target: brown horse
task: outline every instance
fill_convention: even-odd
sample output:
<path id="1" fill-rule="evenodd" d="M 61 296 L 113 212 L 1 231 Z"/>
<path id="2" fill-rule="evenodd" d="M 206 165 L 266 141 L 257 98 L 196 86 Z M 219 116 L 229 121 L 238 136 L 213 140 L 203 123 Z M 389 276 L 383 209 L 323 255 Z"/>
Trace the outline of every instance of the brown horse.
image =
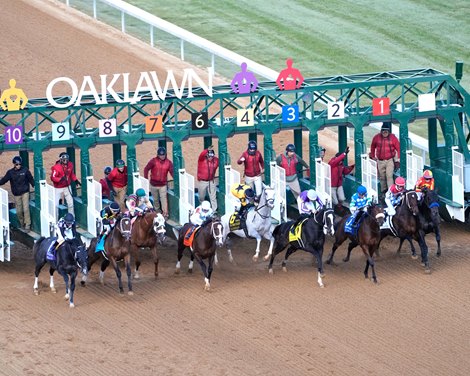
<path id="1" fill-rule="evenodd" d="M 104 244 L 104 251 L 100 252 L 96 252 L 96 248 L 98 241 L 97 237 L 92 240 L 88 249 L 88 269 L 90 269 L 93 264 L 100 259 L 102 259 L 100 274 L 99 278 L 102 284 L 104 280 L 104 273 L 108 265 L 112 263 L 118 279 L 119 292 L 122 294 L 124 292 L 121 278 L 121 272 L 117 262 L 123 260 L 125 264 L 128 281 L 128 294 L 133 296 L 130 257 L 130 250 L 131 222 L 129 217 L 123 217 L 119 219 L 106 237 Z M 82 280 L 82 284 L 85 284 L 86 280 Z"/>
<path id="2" fill-rule="evenodd" d="M 139 248 L 149 248 L 151 249 L 155 267 L 155 277 L 158 277 L 158 267 L 159 259 L 157 251 L 157 241 L 161 244 L 163 243 L 166 237 L 165 222 L 163 215 L 152 210 L 144 213 L 142 216 L 138 216 L 132 225 L 131 242 L 131 253 L 135 261 L 135 266 L 134 279 L 140 279 L 139 268 L 141 264 L 139 252 Z"/>
<path id="3" fill-rule="evenodd" d="M 366 257 L 366 266 L 364 272 L 365 278 L 368 278 L 368 270 L 370 265 L 372 272 L 372 279 L 374 283 L 377 283 L 377 279 L 375 271 L 375 263 L 373 259 L 374 254 L 378 248 L 381 238 L 380 226 L 383 224 L 385 215 L 383 209 L 377 205 L 371 204 L 363 215 L 362 222 L 357 231 L 357 235 L 353 235 L 345 232 L 345 225 L 350 216 L 343 217 L 338 224 L 337 230 L 335 234 L 335 241 L 330 254 L 326 262 L 328 264 L 334 264 L 333 259 L 335 251 L 346 239 L 350 239 L 347 256 L 342 260 L 345 262 L 349 261 L 351 252 L 358 244 L 361 247 L 363 252 Z"/>
<path id="4" fill-rule="evenodd" d="M 223 225 L 220 219 L 216 218 L 207 221 L 198 229 L 194 236 L 191 253 L 191 259 L 188 272 L 192 272 L 193 262 L 195 257 L 202 269 L 205 279 L 205 290 L 210 291 L 210 280 L 213 269 L 213 265 L 216 247 L 223 247 L 223 236 L 224 234 Z M 178 238 L 178 261 L 176 267 L 176 274 L 179 274 L 180 270 L 180 262 L 183 255 L 183 252 L 186 247 L 184 244 L 184 239 L 188 229 L 193 225 L 187 222 L 180 230 Z M 208 259 L 208 266 L 206 266 L 204 259 Z"/>
<path id="5" fill-rule="evenodd" d="M 425 272 L 430 273 L 428 254 L 428 248 L 424 238 L 425 234 L 420 224 L 418 200 L 417 193 L 413 190 L 405 191 L 401 204 L 397 207 L 395 215 L 388 221 L 392 223 L 392 227 L 381 229 L 381 237 L 382 239 L 389 235 L 392 235 L 401 239 L 406 239 L 411 238 L 418 242 L 421 252 L 422 265 L 425 267 Z"/>

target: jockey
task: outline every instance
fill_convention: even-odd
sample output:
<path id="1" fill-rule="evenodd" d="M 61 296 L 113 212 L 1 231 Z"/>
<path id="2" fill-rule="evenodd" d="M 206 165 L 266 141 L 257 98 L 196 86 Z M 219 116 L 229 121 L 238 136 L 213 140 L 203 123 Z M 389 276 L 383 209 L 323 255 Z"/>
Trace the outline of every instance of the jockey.
<path id="1" fill-rule="evenodd" d="M 371 198 L 368 196 L 366 187 L 361 185 L 357 188 L 357 192 L 351 197 L 350 206 L 350 210 L 353 216 L 354 216 L 354 220 L 353 224 L 356 225 L 362 216 L 367 206 L 371 204 Z"/>
<path id="2" fill-rule="evenodd" d="M 153 206 L 149 199 L 147 194 L 143 188 L 140 188 L 136 190 L 135 194 L 137 197 L 137 207 L 145 211 L 147 211 L 154 208 L 153 207 Z"/>
<path id="3" fill-rule="evenodd" d="M 241 219 L 249 207 L 251 207 L 254 202 L 255 194 L 253 190 L 249 185 L 236 183 L 232 185 L 231 190 L 232 195 L 236 198 L 239 204 L 238 214 Z"/>
<path id="4" fill-rule="evenodd" d="M 109 206 L 107 206 L 101 210 L 100 214 L 101 216 L 103 225 L 102 236 L 106 236 L 114 225 L 120 213 L 120 206 L 116 202 L 112 202 Z"/>
<path id="5" fill-rule="evenodd" d="M 432 172 L 429 170 L 425 170 L 422 177 L 420 177 L 416 183 L 415 187 L 415 191 L 416 191 L 418 195 L 418 199 L 421 200 L 423 195 L 423 189 L 434 190 L 435 188 L 435 183 Z"/>
<path id="6" fill-rule="evenodd" d="M 186 235 L 186 239 L 190 238 L 194 231 L 206 221 L 212 217 L 213 211 L 209 201 L 203 201 L 200 206 L 195 209 L 190 218 L 190 222 L 192 226 Z"/>
<path id="7" fill-rule="evenodd" d="M 127 214 L 128 214 L 130 218 L 134 218 L 136 215 L 140 215 L 144 211 L 142 209 L 137 206 L 138 202 L 138 198 L 135 194 L 131 194 L 126 198 L 125 203 L 127 210 L 128 208 Z"/>
<path id="8" fill-rule="evenodd" d="M 402 197 L 405 192 L 405 188 L 406 180 L 402 177 L 397 177 L 394 184 L 389 188 L 385 195 L 385 202 L 387 206 L 387 214 L 391 216 L 395 215 L 396 211 L 395 212 L 395 207 L 399 205 L 401 201 Z"/>
<path id="9" fill-rule="evenodd" d="M 67 213 L 64 217 L 59 220 L 56 226 L 57 245 L 56 248 L 66 241 L 70 241 L 71 243 L 75 243 L 82 246 L 82 242 L 76 230 L 76 223 L 73 214 Z"/>
<path id="10" fill-rule="evenodd" d="M 315 213 L 323 208 L 323 204 L 321 200 L 315 190 L 312 189 L 308 190 L 302 191 L 297 199 L 299 213 L 302 218 L 305 218 Z"/>

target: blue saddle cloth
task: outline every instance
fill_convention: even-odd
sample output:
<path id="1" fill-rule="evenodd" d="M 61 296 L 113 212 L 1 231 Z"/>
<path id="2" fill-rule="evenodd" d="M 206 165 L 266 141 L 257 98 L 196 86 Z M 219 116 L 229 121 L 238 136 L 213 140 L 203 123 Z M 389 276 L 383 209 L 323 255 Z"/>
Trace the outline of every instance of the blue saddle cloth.
<path id="1" fill-rule="evenodd" d="M 353 215 L 349 216 L 345 224 L 345 233 L 351 234 L 352 236 L 357 237 L 358 230 L 360 226 L 366 215 L 365 212 L 361 217 L 356 225 L 354 225 L 355 216 Z"/>
<path id="2" fill-rule="evenodd" d="M 96 246 L 95 251 L 95 253 L 98 253 L 104 251 L 104 247 L 106 236 L 105 234 L 104 236 L 102 236 L 100 240 Z"/>
<path id="3" fill-rule="evenodd" d="M 46 240 L 50 243 L 49 244 L 46 254 L 46 260 L 51 261 L 56 261 L 56 253 L 54 248 L 57 238 L 55 237 L 53 237 Z"/>

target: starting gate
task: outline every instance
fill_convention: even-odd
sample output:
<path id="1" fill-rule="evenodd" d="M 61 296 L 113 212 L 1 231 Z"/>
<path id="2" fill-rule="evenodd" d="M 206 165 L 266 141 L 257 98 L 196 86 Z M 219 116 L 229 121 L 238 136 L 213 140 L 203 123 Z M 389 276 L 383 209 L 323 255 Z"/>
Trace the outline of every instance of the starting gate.
<path id="1" fill-rule="evenodd" d="M 423 159 L 421 156 L 415 155 L 411 149 L 406 151 L 407 161 L 406 167 L 407 169 L 406 176 L 407 180 L 406 183 L 406 189 L 413 189 L 417 180 L 422 176 L 424 167 Z"/>
<path id="2" fill-rule="evenodd" d="M 275 161 L 271 161 L 270 164 L 271 181 L 271 185 L 275 191 L 275 206 L 272 212 L 272 218 L 276 219 L 280 223 L 287 221 L 286 198 L 286 184 L 285 169 L 277 165 Z"/>
<path id="3" fill-rule="evenodd" d="M 452 193 L 453 201 L 462 206 L 461 207 L 457 207 L 446 205 L 448 211 L 451 217 L 460 221 L 465 221 L 465 210 L 464 187 L 464 161 L 463 154 L 458 151 L 458 147 L 454 145 L 452 152 Z"/>
<path id="4" fill-rule="evenodd" d="M 232 168 L 231 165 L 225 165 L 224 170 L 225 168 L 225 178 L 226 176 L 225 183 L 225 213 L 235 213 L 235 202 L 233 197 L 230 191 L 231 186 L 236 183 L 240 183 L 240 173 Z"/>
<path id="5" fill-rule="evenodd" d="M 0 251 L 0 261 L 10 261 L 10 235 L 9 220 L 8 197 L 8 193 L 5 189 L 0 189 Z"/>
<path id="6" fill-rule="evenodd" d="M 368 154 L 361 154 L 361 161 L 362 175 L 361 179 L 362 181 L 362 185 L 366 188 L 368 192 L 368 196 L 372 197 L 374 202 L 377 203 L 378 201 L 378 185 L 377 166 L 377 162 L 369 158 Z"/>
<path id="7" fill-rule="evenodd" d="M 332 206 L 331 189 L 331 166 L 320 159 L 322 158 L 315 158 L 316 168 L 316 190 L 322 200 L 322 202 L 326 204 L 327 208 Z"/>
<path id="8" fill-rule="evenodd" d="M 185 169 L 179 169 L 179 176 L 180 188 L 179 192 L 180 196 L 179 201 L 179 223 L 184 224 L 189 222 L 190 213 L 194 210 L 195 206 L 195 197 L 194 180 L 194 176 L 187 173 Z"/>
<path id="9" fill-rule="evenodd" d="M 57 222 L 58 212 L 57 201 L 55 197 L 56 193 L 54 189 L 51 185 L 47 184 L 46 180 L 41 180 L 39 183 L 40 187 L 41 209 L 40 218 L 41 216 L 41 236 L 48 237 L 52 236 L 54 232 L 54 227 Z"/>
<path id="10" fill-rule="evenodd" d="M 101 232 L 102 222 L 100 214 L 102 207 L 102 189 L 101 185 L 98 181 L 94 180 L 92 176 L 87 176 L 87 196 L 88 200 L 87 213 L 87 231 L 95 237 Z"/>

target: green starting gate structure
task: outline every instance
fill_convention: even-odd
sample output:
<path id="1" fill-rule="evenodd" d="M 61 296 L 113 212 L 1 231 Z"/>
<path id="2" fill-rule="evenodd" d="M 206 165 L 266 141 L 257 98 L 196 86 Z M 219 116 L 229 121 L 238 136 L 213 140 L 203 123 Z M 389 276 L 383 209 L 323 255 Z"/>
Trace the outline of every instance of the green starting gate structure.
<path id="1" fill-rule="evenodd" d="M 19 151 L 25 161 L 31 151 L 34 155 L 35 199 L 31 204 L 34 229 L 38 229 L 41 206 L 39 181 L 46 178 L 42 152 L 52 148 L 65 148 L 74 163 L 79 152 L 82 188 L 81 195 L 75 198 L 75 210 L 78 222 L 86 227 L 87 188 L 86 177 L 94 175 L 89 152 L 103 144 L 113 144 L 113 161 L 121 158 L 122 146 L 126 148 L 129 181 L 128 192 L 133 191 L 133 173 L 139 170 L 135 146 L 142 142 L 157 141 L 160 146 L 172 141 L 173 159 L 175 170 L 174 189 L 169 196 L 171 209 L 170 219 L 177 222 L 179 193 L 180 182 L 177 171 L 184 166 L 182 149 L 184 141 L 191 137 L 203 137 L 205 148 L 213 143 L 213 138 L 217 138 L 220 162 L 219 187 L 225 186 L 225 170 L 222 166 L 230 164 L 231 158 L 228 151 L 228 141 L 236 134 L 249 134 L 250 140 L 262 135 L 266 162 L 265 181 L 270 184 L 269 162 L 277 156 L 273 148 L 273 134 L 286 130 L 294 130 L 293 140 L 300 155 L 302 150 L 302 130 L 309 130 L 309 160 L 311 168 L 309 185 L 315 187 L 315 160 L 318 156 L 318 132 L 327 127 L 336 127 L 338 132 L 338 150 L 343 150 L 347 144 L 347 127 L 354 132 L 356 174 L 345 182 L 349 194 L 360 182 L 362 174 L 361 157 L 366 151 L 363 128 L 373 122 L 390 121 L 399 126 L 401 150 L 401 176 L 407 176 L 407 152 L 414 145 L 409 137 L 408 125 L 419 119 L 427 119 L 429 168 L 433 171 L 441 197 L 448 206 L 463 211 L 469 203 L 462 197 L 470 192 L 470 155 L 468 147 L 470 136 L 468 117 L 470 113 L 470 97 L 458 81 L 449 75 L 433 69 L 421 69 L 334 76 L 306 79 L 300 90 L 280 91 L 275 82 L 261 82 L 256 92 L 245 94 L 234 94 L 229 85 L 213 86 L 211 97 L 201 89 L 193 88 L 191 99 L 186 92 L 179 98 L 169 89 L 165 100 L 154 100 L 150 94 L 140 93 L 143 97 L 136 103 L 118 103 L 114 97 L 107 97 L 107 104 L 96 104 L 93 96 L 83 97 L 80 105 L 63 108 L 52 107 L 46 99 L 30 99 L 26 109 L 12 112 L 0 111 L 0 123 L 3 127 L 18 125 L 23 126 L 23 143 L 16 145 L 7 144 L 4 136 L 0 138 L 0 152 Z M 102 119 L 117 119 L 117 135 L 112 137 L 100 137 L 97 122 Z M 53 123 L 69 124 L 71 138 L 65 141 L 53 141 L 51 129 Z M 145 117 L 162 115 L 163 129 L 161 133 L 151 134 L 145 132 Z M 373 103 L 376 98 L 388 98 L 390 111 L 386 115 L 375 114 Z M 192 115 L 207 112 L 208 129 L 192 129 Z M 237 115 L 237 110 L 253 109 L 253 125 L 246 127 Z M 431 95 L 436 107 L 428 111 L 422 109 L 419 102 L 422 94 Z M 294 122 L 283 117 L 283 110 L 295 108 L 298 113 Z M 220 208 L 223 213 L 225 191 L 221 187 L 219 197 Z M 71 102 L 71 97 L 57 97 L 54 102 L 62 104 Z M 462 194 L 455 192 L 457 184 L 461 185 Z M 456 165 L 455 152 L 462 157 Z"/>

